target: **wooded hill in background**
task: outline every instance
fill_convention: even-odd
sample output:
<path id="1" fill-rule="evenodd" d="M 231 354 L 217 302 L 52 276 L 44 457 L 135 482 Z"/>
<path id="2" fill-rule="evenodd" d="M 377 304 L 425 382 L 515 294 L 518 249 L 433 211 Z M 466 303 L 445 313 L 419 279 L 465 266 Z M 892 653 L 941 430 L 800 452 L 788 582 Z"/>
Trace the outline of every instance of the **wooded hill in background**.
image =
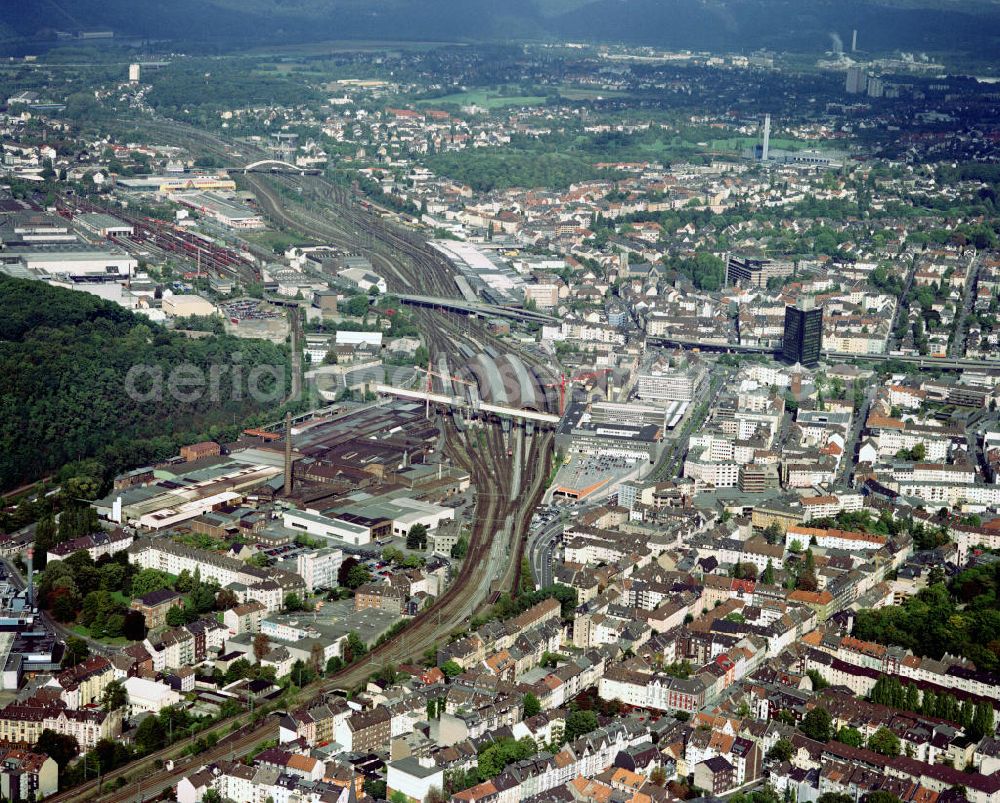
<path id="1" fill-rule="evenodd" d="M 167 330 L 142 317 L 91 295 L 0 275 L 0 488 L 9 488 L 41 477 L 69 462 L 96 457 L 112 472 L 176 454 L 179 445 L 206 438 L 231 437 L 245 418 L 275 405 L 271 400 L 260 405 L 247 393 L 247 378 L 254 366 L 279 366 L 284 377 L 279 397 L 283 399 L 289 382 L 288 350 L 268 342 L 215 335 L 194 339 Z M 178 401 L 166 393 L 160 400 L 135 401 L 126 393 L 126 376 L 133 365 L 157 367 L 165 378 L 180 364 L 189 364 L 205 372 L 207 378 L 210 366 L 231 366 L 237 353 L 242 379 L 235 395 L 231 372 L 222 372 L 217 401 L 206 391 L 192 401 Z"/>
<path id="2" fill-rule="evenodd" d="M 866 51 L 894 50 L 991 52 L 1000 39 L 1000 6 L 989 0 L 674 0 L 447 0 L 175 0 L 169 4 L 144 0 L 49 0 L 12 6 L 2 22 L 4 37 L 53 38 L 56 30 L 72 32 L 102 26 L 124 35 L 181 42 L 214 42 L 221 46 L 238 47 L 252 44 L 354 39 L 379 40 L 465 41 L 576 40 L 598 42 L 620 42 L 677 48 L 747 51 L 762 47 L 801 52 L 819 52 L 830 47 L 832 31 L 848 42 L 852 29 L 859 29 L 859 45 Z"/>

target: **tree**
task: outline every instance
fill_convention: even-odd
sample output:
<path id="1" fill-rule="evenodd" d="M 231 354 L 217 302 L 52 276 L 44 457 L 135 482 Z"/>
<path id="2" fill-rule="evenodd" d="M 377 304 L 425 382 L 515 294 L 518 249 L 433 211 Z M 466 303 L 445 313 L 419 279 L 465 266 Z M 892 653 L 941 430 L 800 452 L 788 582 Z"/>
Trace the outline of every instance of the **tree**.
<path id="1" fill-rule="evenodd" d="M 772 560 L 769 558 L 765 569 L 760 578 L 760 582 L 765 585 L 773 585 L 775 581 L 774 570 Z"/>
<path id="2" fill-rule="evenodd" d="M 86 641 L 77 637 L 69 637 L 66 642 L 66 646 L 62 661 L 63 668 L 75 666 L 88 658 L 90 653 L 89 647 Z"/>
<path id="3" fill-rule="evenodd" d="M 169 588 L 171 584 L 170 575 L 157 569 L 143 569 L 136 574 L 132 582 L 132 597 L 140 597 L 157 590 Z"/>
<path id="4" fill-rule="evenodd" d="M 333 656 L 327 661 L 326 668 L 326 674 L 333 674 L 340 671 L 344 666 L 344 660 L 338 656 Z"/>
<path id="5" fill-rule="evenodd" d="M 356 631 L 350 631 L 347 638 L 347 648 L 352 658 L 349 660 L 357 660 L 367 653 L 367 646 Z"/>
<path id="6" fill-rule="evenodd" d="M 61 734 L 49 729 L 44 729 L 34 747 L 35 752 L 52 757 L 62 771 L 79 753 L 79 745 L 76 738 L 71 735 Z"/>
<path id="7" fill-rule="evenodd" d="M 184 607 L 179 605 L 175 605 L 168 610 L 165 619 L 167 625 L 171 627 L 178 627 L 184 625 L 187 620 Z"/>
<path id="8" fill-rule="evenodd" d="M 229 667 L 225 676 L 225 682 L 228 684 L 251 676 L 253 672 L 253 667 L 247 659 L 242 658 L 233 662 Z"/>
<path id="9" fill-rule="evenodd" d="M 360 564 L 353 565 L 347 574 L 345 585 L 351 589 L 356 589 L 363 585 L 371 580 L 371 573 L 364 565 Z"/>
<path id="10" fill-rule="evenodd" d="M 831 736 L 832 718 L 828 711 L 822 707 L 815 707 L 806 714 L 799 726 L 799 728 L 806 736 L 817 741 L 826 742 L 830 740 Z"/>
<path id="11" fill-rule="evenodd" d="M 877 753 L 890 757 L 898 756 L 900 751 L 900 741 L 894 732 L 885 727 L 881 727 L 868 739 L 868 748 Z"/>
<path id="12" fill-rule="evenodd" d="M 310 649 L 310 656 L 309 663 L 315 673 L 320 674 L 323 670 L 324 647 L 319 643 L 314 643 Z"/>
<path id="13" fill-rule="evenodd" d="M 105 688 L 101 700 L 102 709 L 108 712 L 123 708 L 128 704 L 128 693 L 122 681 L 111 681 Z"/>
<path id="14" fill-rule="evenodd" d="M 464 671 L 460 665 L 453 660 L 449 660 L 444 663 L 440 667 L 442 671 L 449 679 L 460 675 Z"/>
<path id="15" fill-rule="evenodd" d="M 136 745 L 142 753 L 147 753 L 153 752 L 165 746 L 166 734 L 164 728 L 158 717 L 154 716 L 148 716 L 141 722 L 136 731 L 134 739 Z"/>
<path id="16" fill-rule="evenodd" d="M 57 538 L 57 527 L 53 516 L 50 512 L 36 524 L 34 547 L 35 547 L 34 560 L 35 568 L 40 569 L 45 568 L 47 552 L 58 543 Z"/>
<path id="17" fill-rule="evenodd" d="M 290 593 L 285 596 L 284 603 L 285 610 L 289 612 L 295 612 L 304 610 L 305 606 L 301 598 L 296 593 Z"/>
<path id="18" fill-rule="evenodd" d="M 186 569 L 183 569 L 179 574 L 174 585 L 175 590 L 181 593 L 188 593 L 194 588 L 194 580 L 190 572 Z"/>
<path id="19" fill-rule="evenodd" d="M 253 639 L 253 653 L 258 663 L 262 661 L 265 656 L 269 653 L 271 648 L 269 639 L 267 635 L 263 633 L 256 633 Z"/>
<path id="20" fill-rule="evenodd" d="M 572 742 L 581 736 L 591 732 L 596 729 L 598 725 L 598 721 L 596 713 L 592 711 L 581 711 L 572 711 L 566 718 L 565 737 L 567 741 Z"/>
<path id="21" fill-rule="evenodd" d="M 814 592 L 818 590 L 818 581 L 814 572 L 807 571 L 802 571 L 796 580 L 796 588 L 803 591 Z"/>
<path id="22" fill-rule="evenodd" d="M 899 798 L 891 793 L 884 790 L 877 790 L 867 794 L 863 799 L 864 803 L 900 803 Z"/>
<path id="23" fill-rule="evenodd" d="M 782 762 L 790 760 L 793 754 L 793 745 L 788 739 L 780 738 L 767 753 L 766 759 Z"/>
<path id="24" fill-rule="evenodd" d="M 406 545 L 408 549 L 415 550 L 425 550 L 427 545 L 427 538 L 428 528 L 423 523 L 417 523 L 410 528 L 406 538 Z"/>
<path id="25" fill-rule="evenodd" d="M 344 309 L 348 315 L 356 317 L 362 317 L 368 312 L 370 305 L 370 300 L 368 296 L 361 294 L 357 294 L 350 297 L 346 302 Z"/>
<path id="26" fill-rule="evenodd" d="M 216 594 L 215 603 L 216 609 L 222 611 L 229 610 L 239 605 L 239 599 L 233 590 L 227 589 L 222 589 Z"/>
<path id="27" fill-rule="evenodd" d="M 484 778 L 492 778 L 498 776 L 510 763 L 528 758 L 537 752 L 537 747 L 534 741 L 528 737 L 519 740 L 515 740 L 509 737 L 503 737 L 485 745 L 479 752 L 477 758 L 477 765 L 480 776 Z"/>
<path id="28" fill-rule="evenodd" d="M 855 728 L 844 726 L 839 729 L 836 735 L 836 740 L 851 747 L 859 748 L 863 746 L 864 742 L 863 734 Z"/>
<path id="29" fill-rule="evenodd" d="M 451 549 L 450 553 L 452 558 L 459 560 L 465 557 L 468 551 L 469 542 L 467 537 L 463 534 L 458 539 Z"/>
<path id="30" fill-rule="evenodd" d="M 979 739 L 985 736 L 992 736 L 994 732 L 994 711 L 991 704 L 987 702 L 981 702 L 976 704 L 969 733 L 971 739 Z"/>
<path id="31" fill-rule="evenodd" d="M 126 639 L 133 641 L 139 641 L 145 638 L 146 634 L 145 621 L 144 615 L 137 611 L 131 610 L 124 615 L 122 634 Z"/>
<path id="32" fill-rule="evenodd" d="M 809 669 L 807 674 L 812 683 L 813 691 L 819 691 L 829 686 L 829 684 L 816 669 Z"/>
<path id="33" fill-rule="evenodd" d="M 763 534 L 768 543 L 775 544 L 781 540 L 783 533 L 780 527 L 776 522 L 771 522 L 764 530 Z"/>
<path id="34" fill-rule="evenodd" d="M 541 704 L 537 697 L 529 692 L 524 695 L 523 713 L 525 718 L 533 717 L 540 713 L 541 709 Z"/>
<path id="35" fill-rule="evenodd" d="M 650 781 L 653 785 L 661 788 L 666 785 L 666 773 L 663 767 L 655 767 L 650 775 Z"/>
<path id="36" fill-rule="evenodd" d="M 201 798 L 201 803 L 223 803 L 223 799 L 220 793 L 215 788 L 208 788 Z"/>

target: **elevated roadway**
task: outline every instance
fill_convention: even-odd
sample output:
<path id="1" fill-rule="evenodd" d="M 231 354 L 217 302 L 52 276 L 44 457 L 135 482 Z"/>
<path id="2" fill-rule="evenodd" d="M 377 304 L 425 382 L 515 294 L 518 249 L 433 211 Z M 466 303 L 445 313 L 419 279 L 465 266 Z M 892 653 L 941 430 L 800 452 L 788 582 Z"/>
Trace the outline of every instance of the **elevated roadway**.
<path id="1" fill-rule="evenodd" d="M 862 354 L 824 350 L 820 353 L 826 360 L 845 361 L 861 361 L 881 363 L 896 361 L 913 365 L 922 370 L 961 370 L 991 368 L 1000 368 L 1000 360 L 982 360 L 976 359 L 904 355 Z M 742 344 L 692 340 L 683 338 L 661 337 L 647 337 L 647 343 L 656 346 L 670 346 L 697 349 L 708 352 L 760 354 L 779 356 L 780 352 L 772 348 Z"/>
<path id="2" fill-rule="evenodd" d="M 539 323 L 558 323 L 559 319 L 554 316 L 539 312 L 510 306 L 496 305 L 463 299 L 432 296 L 400 294 L 392 294 L 403 303 L 423 307 L 443 309 L 471 314 L 498 317 L 504 317 Z"/>
<path id="3" fill-rule="evenodd" d="M 544 423 L 554 425 L 560 421 L 559 416 L 547 413 L 524 409 L 515 408 L 481 402 L 475 404 L 460 397 L 425 391 L 404 388 L 383 384 L 375 384 L 375 393 L 398 396 L 407 399 L 425 401 L 455 409 L 469 410 L 473 412 L 489 413 L 503 417 L 517 418 L 538 423 Z"/>

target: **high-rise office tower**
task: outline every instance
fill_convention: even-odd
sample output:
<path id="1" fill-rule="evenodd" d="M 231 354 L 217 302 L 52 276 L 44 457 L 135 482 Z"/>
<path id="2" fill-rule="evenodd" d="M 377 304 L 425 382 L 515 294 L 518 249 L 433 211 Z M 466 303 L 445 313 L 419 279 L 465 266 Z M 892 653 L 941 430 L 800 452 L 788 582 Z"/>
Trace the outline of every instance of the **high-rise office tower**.
<path id="1" fill-rule="evenodd" d="M 846 92 L 849 94 L 858 94 L 865 92 L 867 81 L 867 77 L 865 67 L 861 65 L 853 65 L 848 68 L 846 75 Z"/>
<path id="2" fill-rule="evenodd" d="M 796 305 L 786 307 L 785 314 L 782 354 L 783 359 L 792 363 L 798 363 L 807 367 L 818 365 L 822 344 L 823 307 L 816 307 L 813 297 L 802 297 Z"/>
<path id="3" fill-rule="evenodd" d="M 763 139 L 761 155 L 761 161 L 767 161 L 769 157 L 769 144 L 771 121 L 770 113 L 765 115 L 763 134 Z"/>

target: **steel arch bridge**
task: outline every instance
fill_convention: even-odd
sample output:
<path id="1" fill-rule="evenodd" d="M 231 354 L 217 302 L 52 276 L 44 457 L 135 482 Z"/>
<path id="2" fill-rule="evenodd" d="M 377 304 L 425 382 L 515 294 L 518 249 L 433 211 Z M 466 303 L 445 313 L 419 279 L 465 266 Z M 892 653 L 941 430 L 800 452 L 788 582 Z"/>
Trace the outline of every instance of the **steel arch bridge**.
<path id="1" fill-rule="evenodd" d="M 270 166 L 270 171 L 275 172 L 280 168 L 301 174 L 305 174 L 306 170 L 305 168 L 283 161 L 274 159 L 263 159 L 247 165 L 242 169 L 244 174 L 254 171 L 261 167 Z"/>

